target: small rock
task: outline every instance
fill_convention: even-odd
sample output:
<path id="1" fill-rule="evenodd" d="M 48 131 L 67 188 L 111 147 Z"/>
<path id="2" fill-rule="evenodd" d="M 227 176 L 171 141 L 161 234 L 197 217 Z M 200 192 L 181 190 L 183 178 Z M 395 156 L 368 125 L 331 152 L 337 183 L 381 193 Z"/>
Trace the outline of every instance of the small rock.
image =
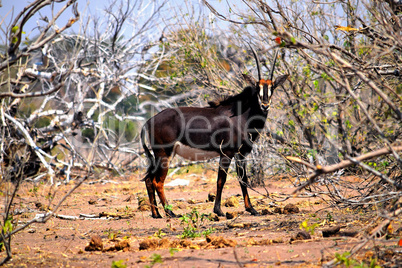
<path id="1" fill-rule="evenodd" d="M 243 223 L 231 223 L 233 224 L 229 224 L 228 227 L 231 228 L 245 228 L 245 224 Z"/>
<path id="2" fill-rule="evenodd" d="M 283 212 L 283 214 L 293 214 L 298 213 L 300 212 L 298 207 L 296 205 L 292 204 L 288 204 L 284 207 Z"/>
<path id="3" fill-rule="evenodd" d="M 91 205 L 97 204 L 97 198 L 92 198 L 87 202 Z"/>
<path id="4" fill-rule="evenodd" d="M 194 199 L 190 199 L 186 202 L 189 204 L 196 204 L 197 203 Z"/>
<path id="5" fill-rule="evenodd" d="M 237 215 L 237 213 L 235 212 L 226 212 L 226 218 L 228 219 L 232 219 L 236 217 Z"/>
<path id="6" fill-rule="evenodd" d="M 159 244 L 159 240 L 156 238 L 151 238 L 149 239 L 145 239 L 144 241 L 140 242 L 139 246 L 139 250 L 144 250 L 157 249 Z"/>
<path id="7" fill-rule="evenodd" d="M 90 241 L 88 245 L 85 247 L 85 251 L 102 251 L 103 249 L 103 244 L 102 239 L 99 235 L 95 235 L 93 236 L 92 236 Z"/>
<path id="8" fill-rule="evenodd" d="M 336 226 L 328 228 L 322 230 L 322 233 L 323 237 L 330 237 L 335 235 L 340 232 L 341 227 L 339 226 Z"/>
<path id="9" fill-rule="evenodd" d="M 216 195 L 213 193 L 209 193 L 208 196 L 208 202 L 214 202 L 215 201 Z"/>
<path id="10" fill-rule="evenodd" d="M 275 207 L 274 209 L 274 213 L 281 214 L 282 214 L 282 209 L 279 207 Z"/>
<path id="11" fill-rule="evenodd" d="M 304 231 L 299 231 L 301 232 L 298 232 L 295 236 L 290 239 L 290 241 L 303 240 L 311 239 L 311 235 L 308 233 Z"/>
<path id="12" fill-rule="evenodd" d="M 273 213 L 267 209 L 262 209 L 261 214 L 264 215 L 272 215 Z"/>
<path id="13" fill-rule="evenodd" d="M 279 238 L 272 239 L 272 243 L 283 243 L 284 242 L 282 237 L 277 237 Z"/>
<path id="14" fill-rule="evenodd" d="M 137 196 L 138 204 L 138 210 L 141 211 L 148 211 L 150 210 L 150 206 L 148 201 L 146 197 L 142 196 Z"/>
<path id="15" fill-rule="evenodd" d="M 159 249 L 176 248 L 180 247 L 183 248 L 187 248 L 189 247 L 187 246 L 193 244 L 189 241 L 188 240 L 186 246 L 184 240 L 172 240 L 168 238 L 159 239 L 157 238 L 148 238 L 139 243 L 139 250 L 152 250 Z"/>
<path id="16" fill-rule="evenodd" d="M 350 231 L 345 231 L 339 232 L 339 236 L 355 237 L 359 234 L 359 231 L 349 230 Z"/>
<path id="17" fill-rule="evenodd" d="M 269 239 L 256 240 L 253 238 L 251 238 L 247 241 L 247 245 L 250 246 L 257 246 L 268 245 L 272 244 L 272 241 Z"/>
<path id="18" fill-rule="evenodd" d="M 47 205 L 45 205 L 40 202 L 35 202 L 35 204 L 36 208 L 37 208 L 41 211 L 46 211 L 50 209 Z"/>
<path id="19" fill-rule="evenodd" d="M 207 236 L 206 239 L 207 242 L 215 248 L 234 247 L 235 247 L 237 243 L 235 240 L 223 238 L 222 236 Z"/>
<path id="20" fill-rule="evenodd" d="M 214 221 L 218 222 L 219 221 L 219 217 L 216 213 L 212 213 L 209 217 L 209 219 L 212 221 Z"/>
<path id="21" fill-rule="evenodd" d="M 236 207 L 236 209 L 239 205 L 239 201 L 237 197 L 233 196 L 232 196 L 227 199 L 226 200 L 224 204 L 227 207 Z"/>
<path id="22" fill-rule="evenodd" d="M 190 248 L 192 246 L 192 242 L 188 240 L 181 240 L 179 243 L 180 247 L 186 248 Z"/>
<path id="23" fill-rule="evenodd" d="M 123 240 L 121 241 L 116 243 L 114 247 L 116 251 L 120 251 L 121 250 L 125 251 L 128 250 L 128 249 L 130 246 L 129 242 L 127 240 Z"/>

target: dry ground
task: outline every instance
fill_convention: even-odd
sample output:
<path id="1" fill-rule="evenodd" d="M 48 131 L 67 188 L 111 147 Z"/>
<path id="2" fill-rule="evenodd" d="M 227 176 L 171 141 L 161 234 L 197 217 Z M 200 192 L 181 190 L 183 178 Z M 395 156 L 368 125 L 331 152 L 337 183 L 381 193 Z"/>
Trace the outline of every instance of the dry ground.
<path id="1" fill-rule="evenodd" d="M 360 235 L 364 235 L 367 227 L 372 225 L 376 217 L 376 211 L 340 209 L 329 208 L 326 202 L 318 198 L 291 198 L 285 202 L 276 202 L 262 197 L 261 193 L 265 193 L 265 189 L 257 188 L 259 192 L 251 191 L 252 201 L 256 209 L 266 215 L 255 217 L 244 211 L 239 184 L 234 176 L 230 176 L 224 190 L 224 199 L 235 197 L 234 207 L 223 207 L 224 212 L 232 212 L 235 218 L 220 217 L 214 221 L 206 219 L 196 227 L 195 232 L 211 232 L 208 236 L 181 239 L 187 226 L 181 219 L 152 219 L 149 210 L 141 211 L 141 203 L 146 192 L 144 183 L 140 181 L 140 173 L 127 177 L 113 177 L 106 181 L 88 180 L 70 196 L 57 213 L 61 215 L 76 216 L 83 214 L 95 215 L 96 218 L 69 219 L 54 217 L 44 224 L 35 224 L 14 236 L 12 244 L 14 258 L 5 266 L 10 267 L 114 267 L 125 267 L 118 264 L 123 264 L 129 267 L 237 267 L 317 267 L 334 258 L 336 253 L 343 254 L 361 241 Z M 178 178 L 191 180 L 189 186 L 166 187 L 166 193 L 174 212 L 178 214 L 186 214 L 195 209 L 198 216 L 212 212 L 213 202 L 208 202 L 208 194 L 215 192 L 215 172 L 208 170 L 199 171 L 195 173 L 186 170 L 180 174 L 173 175 L 167 182 Z M 354 258 L 358 263 L 376 258 L 378 264 L 398 267 L 401 256 L 401 249 L 398 245 L 401 221 L 393 223 L 389 231 L 389 239 L 384 242 L 376 242 L 377 247 L 371 242 Z M 46 211 L 49 205 L 49 191 L 55 189 L 45 184 L 35 184 L 24 182 L 18 196 L 18 209 L 24 213 L 14 217 L 21 224 Z M 285 179 L 278 179 L 270 182 L 267 188 L 272 196 L 290 193 L 293 189 L 289 181 Z M 50 207 L 73 186 L 74 182 L 58 187 Z M 308 238 L 302 236 L 302 240 L 295 240 L 296 235 L 301 231 L 300 226 L 305 220 L 309 233 L 314 229 L 314 233 Z M 341 227 L 332 237 L 323 237 L 322 231 L 331 227 Z M 292 204 L 289 211 L 282 211 L 287 204 Z"/>

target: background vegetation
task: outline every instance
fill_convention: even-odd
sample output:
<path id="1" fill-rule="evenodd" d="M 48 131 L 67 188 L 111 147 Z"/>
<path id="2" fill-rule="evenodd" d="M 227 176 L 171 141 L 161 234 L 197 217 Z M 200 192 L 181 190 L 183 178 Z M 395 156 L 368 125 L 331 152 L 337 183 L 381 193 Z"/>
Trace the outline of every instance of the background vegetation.
<path id="1" fill-rule="evenodd" d="M 146 163 L 138 143 L 139 130 L 146 119 L 165 108 L 180 105 L 203 106 L 210 100 L 239 92 L 245 85 L 241 73 L 254 73 L 255 67 L 249 44 L 256 49 L 261 59 L 264 73 L 268 73 L 272 55 L 279 50 L 275 75 L 290 74 L 289 79 L 276 93 L 265 131 L 249 158 L 253 179 L 251 187 L 262 185 L 271 178 L 281 176 L 292 180 L 299 195 L 320 195 L 330 198 L 332 205 L 377 209 L 381 222 L 378 226 L 379 232 L 401 213 L 402 183 L 401 137 L 402 125 L 402 19 L 400 2 L 391 0 L 377 1 L 358 0 L 321 2 L 313 1 L 238 1 L 234 3 L 209 1 L 198 2 L 184 1 L 179 9 L 176 3 L 165 1 L 115 1 L 95 17 L 82 12 L 84 3 L 76 0 L 65 1 L 37 0 L 28 6 L 3 15 L 7 19 L 0 22 L 1 36 L 0 82 L 1 188 L 4 201 L 2 219 L 1 243 L 7 254 L 5 261 L 11 258 L 11 236 L 34 222 L 44 222 L 57 210 L 58 205 L 42 217 L 33 219 L 23 226 L 17 224 L 17 194 L 20 183 L 49 183 L 59 186 L 72 180 L 77 188 L 87 178 L 104 178 L 110 175 L 122 175 L 144 167 Z M 43 17 L 35 23 L 30 17 L 45 8 L 53 8 L 52 17 Z M 347 176 L 361 176 L 365 178 L 362 184 L 351 184 Z M 68 21 L 57 20 L 63 13 L 72 16 Z M 37 27 L 27 32 L 26 27 L 36 23 Z"/>

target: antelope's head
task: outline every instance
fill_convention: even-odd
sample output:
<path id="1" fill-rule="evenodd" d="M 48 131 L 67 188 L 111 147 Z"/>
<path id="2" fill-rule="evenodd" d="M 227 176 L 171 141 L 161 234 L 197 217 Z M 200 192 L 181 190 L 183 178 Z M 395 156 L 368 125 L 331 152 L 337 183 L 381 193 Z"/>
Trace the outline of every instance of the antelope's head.
<path id="1" fill-rule="evenodd" d="M 277 50 L 274 56 L 270 74 L 269 79 L 266 80 L 261 78 L 260 64 L 259 59 L 254 49 L 250 46 L 252 50 L 254 57 L 256 61 L 258 73 L 258 81 L 256 81 L 250 76 L 244 74 L 245 79 L 252 85 L 253 85 L 258 93 L 258 99 L 261 110 L 265 112 L 269 110 L 271 103 L 271 99 L 273 95 L 275 88 L 283 84 L 288 76 L 287 74 L 279 76 L 274 82 L 273 75 L 278 52 Z"/>

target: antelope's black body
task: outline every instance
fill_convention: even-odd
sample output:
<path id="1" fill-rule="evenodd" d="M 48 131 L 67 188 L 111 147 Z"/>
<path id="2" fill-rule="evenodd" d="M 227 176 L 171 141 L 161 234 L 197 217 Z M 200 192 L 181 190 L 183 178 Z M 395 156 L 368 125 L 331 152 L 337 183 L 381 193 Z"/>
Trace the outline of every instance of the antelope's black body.
<path id="1" fill-rule="evenodd" d="M 240 93 L 217 103 L 212 103 L 207 107 L 189 107 L 169 108 L 157 114 L 146 122 L 141 132 L 142 145 L 148 158 L 151 163 L 144 179 L 150 201 L 153 218 L 161 218 L 157 208 L 155 192 L 156 191 L 167 214 L 172 217 L 176 216 L 172 211 L 166 208 L 167 202 L 164 191 L 164 183 L 168 170 L 170 158 L 177 154 L 191 160 L 203 160 L 220 156 L 220 161 L 217 182 L 217 193 L 213 211 L 220 216 L 224 215 L 221 209 L 222 190 L 226 181 L 227 173 L 231 160 L 235 157 L 237 174 L 240 178 L 240 184 L 243 195 L 246 210 L 253 215 L 259 215 L 253 207 L 250 201 L 247 189 L 248 181 L 244 159 L 252 149 L 253 144 L 264 127 L 274 89 L 286 80 L 287 75 L 280 76 L 275 82 L 261 79 L 258 59 L 253 50 L 259 73 L 259 81 L 255 81 L 252 77 L 244 75 L 245 79 L 251 84 Z M 148 134 L 148 138 L 153 155 L 145 143 L 145 134 Z M 272 78 L 273 68 L 270 73 Z"/>

